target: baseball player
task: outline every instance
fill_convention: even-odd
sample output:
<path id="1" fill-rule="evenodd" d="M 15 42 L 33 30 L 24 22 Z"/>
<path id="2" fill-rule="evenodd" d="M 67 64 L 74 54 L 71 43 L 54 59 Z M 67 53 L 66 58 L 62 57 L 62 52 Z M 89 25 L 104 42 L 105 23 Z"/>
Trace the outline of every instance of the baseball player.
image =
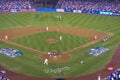
<path id="1" fill-rule="evenodd" d="M 8 40 L 8 36 L 6 34 L 5 39 L 6 40 Z"/>
<path id="2" fill-rule="evenodd" d="M 62 17 L 60 15 L 59 17 L 60 21 Z"/>
<path id="3" fill-rule="evenodd" d="M 44 64 L 48 65 L 48 59 L 46 58 L 44 62 Z"/>
<path id="4" fill-rule="evenodd" d="M 46 31 L 48 31 L 48 29 L 50 28 L 46 27 Z"/>
<path id="5" fill-rule="evenodd" d="M 95 34 L 94 39 L 97 40 L 97 36 Z"/>
<path id="6" fill-rule="evenodd" d="M 59 39 L 62 40 L 62 36 L 60 35 Z"/>
<path id="7" fill-rule="evenodd" d="M 98 80 L 101 80 L 101 76 L 98 76 Z"/>

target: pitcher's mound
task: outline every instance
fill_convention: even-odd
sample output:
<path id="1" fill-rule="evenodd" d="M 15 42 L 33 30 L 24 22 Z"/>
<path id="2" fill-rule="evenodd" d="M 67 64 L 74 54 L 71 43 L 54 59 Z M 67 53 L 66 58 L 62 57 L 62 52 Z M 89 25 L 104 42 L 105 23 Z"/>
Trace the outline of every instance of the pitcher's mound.
<path id="1" fill-rule="evenodd" d="M 57 43 L 59 40 L 51 38 L 52 39 L 47 39 L 46 42 L 53 44 Z"/>

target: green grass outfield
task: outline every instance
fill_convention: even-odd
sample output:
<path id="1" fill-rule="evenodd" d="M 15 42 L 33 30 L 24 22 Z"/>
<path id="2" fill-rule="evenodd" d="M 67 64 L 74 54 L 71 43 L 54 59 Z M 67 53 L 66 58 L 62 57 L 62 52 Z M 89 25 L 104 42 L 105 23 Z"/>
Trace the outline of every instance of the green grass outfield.
<path id="1" fill-rule="evenodd" d="M 120 32 L 120 17 L 116 16 L 107 16 L 97 15 L 83 14 L 79 14 L 61 13 L 18 13 L 14 14 L 0 14 L 0 30 L 2 30 L 14 28 L 28 27 L 43 26 L 55 26 L 73 27 L 77 27 L 84 28 L 88 29 L 95 30 L 108 33 L 112 33 L 113 35 L 108 41 L 104 43 L 102 41 L 90 46 L 71 54 L 71 60 L 69 60 L 69 61 L 57 64 L 55 63 L 49 63 L 49 65 L 47 66 L 43 65 L 43 61 L 40 60 L 38 54 L 33 53 L 26 50 L 15 47 L 2 42 L 0 42 L 0 47 L 10 47 L 19 49 L 23 51 L 24 55 L 20 57 L 12 58 L 6 57 L 8 56 L 2 55 L 0 53 L 0 64 L 1 64 L 10 70 L 20 73 L 26 74 L 27 75 L 43 77 L 58 77 L 61 75 L 58 73 L 49 73 L 47 74 L 43 71 L 46 69 L 50 68 L 55 69 L 59 67 L 59 68 L 67 66 L 69 66 L 71 69 L 64 72 L 64 77 L 68 77 L 84 75 L 97 71 L 103 68 L 107 65 L 115 51 L 116 48 L 120 42 L 120 36 L 119 38 Z M 101 55 L 97 57 L 92 56 L 85 53 L 86 51 L 87 50 L 98 45 L 101 46 L 110 48 L 110 50 Z M 79 60 L 82 59 L 85 61 L 85 64 L 79 64 Z M 62 17 L 61 21 L 56 18 L 57 15 L 61 15 Z"/>

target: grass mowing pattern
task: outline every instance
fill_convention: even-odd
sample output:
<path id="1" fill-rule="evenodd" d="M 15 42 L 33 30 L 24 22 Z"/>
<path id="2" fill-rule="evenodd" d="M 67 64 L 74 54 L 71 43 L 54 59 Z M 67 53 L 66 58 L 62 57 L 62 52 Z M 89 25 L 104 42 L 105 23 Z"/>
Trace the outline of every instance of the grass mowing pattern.
<path id="1" fill-rule="evenodd" d="M 73 35 L 66 34 L 62 33 L 63 34 L 56 32 L 41 32 L 43 33 L 39 33 L 26 36 L 18 38 L 12 41 L 15 42 L 16 42 L 16 43 L 24 45 L 30 47 L 34 49 L 40 50 L 46 52 L 58 51 L 59 50 L 63 52 L 66 51 L 70 50 L 81 45 L 88 43 L 90 41 L 86 38 L 85 38 Z M 54 44 L 52 44 L 45 41 L 48 39 L 54 39 L 58 40 L 58 42 Z M 59 37 L 61 35 L 62 35 L 62 39 L 60 42 Z"/>
<path id="2" fill-rule="evenodd" d="M 104 32 L 108 33 L 112 33 L 113 35 L 108 41 L 104 43 L 102 41 L 91 46 L 85 48 L 76 52 L 73 54 L 71 54 L 71 60 L 67 62 L 58 64 L 49 63 L 49 66 L 44 66 L 42 61 L 39 60 L 39 56 L 37 54 L 33 53 L 27 51 L 22 49 L 24 56 L 15 58 L 15 59 L 2 55 L 0 55 L 0 64 L 4 65 L 5 66 L 11 70 L 15 71 L 29 75 L 35 76 L 50 77 L 57 77 L 61 75 L 59 74 L 54 74 L 52 73 L 48 74 L 44 73 L 44 69 L 49 68 L 47 67 L 51 68 L 55 69 L 58 67 L 62 67 L 67 66 L 71 67 L 71 70 L 67 71 L 65 71 L 64 76 L 65 77 L 84 75 L 90 73 L 94 72 L 101 69 L 102 68 L 104 68 L 110 60 L 117 46 L 120 42 L 120 36 L 119 38 L 120 30 L 120 17 L 118 16 L 106 16 L 98 15 L 82 14 L 78 14 L 60 13 L 19 13 L 17 14 L 0 14 L 0 30 L 8 29 L 12 28 L 38 26 L 52 26 L 77 27 L 90 29 Z M 110 51 L 109 51 L 104 54 L 97 57 L 92 56 L 85 54 L 86 50 L 99 45 L 100 46 L 111 48 L 110 49 Z M 9 45 L 8 45 L 0 42 L 0 47 L 14 47 Z M 79 60 L 82 59 L 87 63 L 83 65 L 81 65 L 79 64 Z M 60 22 L 56 17 L 57 15 L 61 15 L 62 16 L 62 20 Z"/>

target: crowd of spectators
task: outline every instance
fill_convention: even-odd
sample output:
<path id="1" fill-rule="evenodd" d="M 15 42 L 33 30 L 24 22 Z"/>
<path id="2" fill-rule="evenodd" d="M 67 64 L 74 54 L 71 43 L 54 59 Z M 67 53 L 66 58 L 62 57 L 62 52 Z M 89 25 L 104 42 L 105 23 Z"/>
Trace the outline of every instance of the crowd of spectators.
<path id="1" fill-rule="evenodd" d="M 104 80 L 120 80 L 120 69 L 115 70 L 114 72 L 110 73 L 108 77 L 104 78 Z"/>
<path id="2" fill-rule="evenodd" d="M 7 74 L 7 71 L 5 70 L 0 70 L 0 80 L 11 80 L 7 77 L 4 77 L 5 74 Z"/>
<path id="3" fill-rule="evenodd" d="M 100 2 L 90 1 L 83 0 L 85 1 L 79 0 L 59 0 L 58 4 L 55 6 L 58 8 L 70 10 L 80 10 L 88 12 L 89 11 L 94 10 L 99 11 L 114 12 L 120 13 L 120 1 L 116 2 L 105 2 L 105 1 L 103 2 L 99 1 Z"/>
<path id="4" fill-rule="evenodd" d="M 5 10 L 17 9 L 21 10 L 19 9 L 28 9 L 33 8 L 33 4 L 32 0 L 0 0 L 0 11 Z"/>
<path id="5" fill-rule="evenodd" d="M 36 8 L 35 4 L 42 4 L 42 6 L 47 7 L 55 8 L 64 9 L 67 11 L 77 10 L 81 10 L 83 14 L 84 13 L 91 13 L 91 11 L 98 11 L 109 12 L 120 13 L 120 1 L 118 0 L 114 0 L 116 1 L 112 0 L 112 1 L 110 0 L 109 1 L 105 0 L 106 1 L 100 0 L 95 0 L 97 1 L 89 0 L 58 0 L 60 1 L 56 0 L 42 0 L 41 3 L 37 2 L 34 2 L 37 0 L 0 0 L 0 12 L 3 12 L 5 10 L 17 9 L 18 10 L 24 9 L 27 10 L 31 9 Z"/>

